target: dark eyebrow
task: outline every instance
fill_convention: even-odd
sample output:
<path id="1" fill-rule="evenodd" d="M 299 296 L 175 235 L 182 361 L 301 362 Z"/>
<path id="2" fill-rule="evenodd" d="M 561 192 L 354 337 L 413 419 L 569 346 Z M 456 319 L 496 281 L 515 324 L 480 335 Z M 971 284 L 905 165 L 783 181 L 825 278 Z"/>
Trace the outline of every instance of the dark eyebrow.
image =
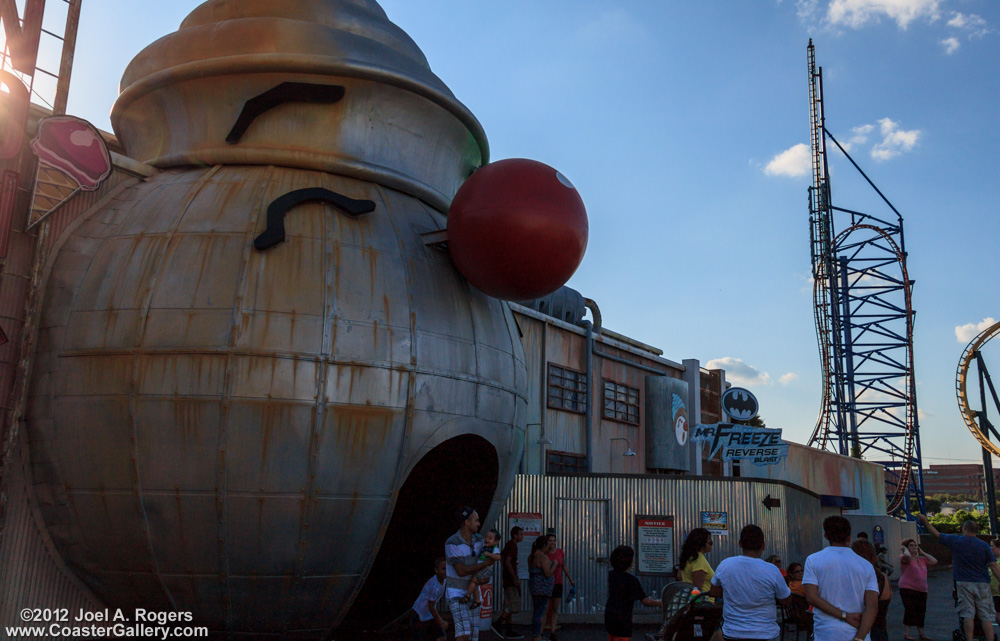
<path id="1" fill-rule="evenodd" d="M 357 200 L 323 188 L 306 188 L 289 192 L 272 201 L 267 210 L 267 222 L 266 229 L 254 241 L 254 245 L 257 250 L 263 251 L 275 246 L 285 240 L 284 217 L 288 210 L 304 202 L 319 201 L 329 203 L 347 216 L 354 218 L 373 211 L 376 206 L 372 200 Z"/>
<path id="2" fill-rule="evenodd" d="M 344 97 L 346 91 L 344 86 L 336 85 L 290 82 L 285 82 L 247 101 L 244 106 L 237 120 L 225 140 L 230 144 L 236 145 L 255 119 L 267 111 L 287 102 L 305 102 L 329 104 L 336 103 Z"/>

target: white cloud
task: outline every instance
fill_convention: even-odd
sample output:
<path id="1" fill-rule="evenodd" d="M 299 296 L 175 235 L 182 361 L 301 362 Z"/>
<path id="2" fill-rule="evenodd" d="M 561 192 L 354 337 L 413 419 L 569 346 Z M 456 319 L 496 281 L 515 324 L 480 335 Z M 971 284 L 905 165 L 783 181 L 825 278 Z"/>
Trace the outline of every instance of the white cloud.
<path id="1" fill-rule="evenodd" d="M 786 386 L 797 380 L 799 377 L 795 372 L 789 372 L 779 377 L 779 381 L 782 385 Z"/>
<path id="2" fill-rule="evenodd" d="M 709 369 L 724 369 L 726 373 L 726 381 L 736 383 L 742 385 L 772 385 L 772 380 L 769 374 L 761 371 L 749 364 L 745 363 L 742 359 L 731 357 L 725 357 L 718 359 L 713 359 L 707 362 L 705 367 Z"/>
<path id="3" fill-rule="evenodd" d="M 977 21 L 982 24 L 985 24 L 985 20 L 974 14 L 967 15 L 960 12 L 956 12 L 951 19 L 948 20 L 947 25 L 951 27 L 960 28 L 964 28 L 969 25 L 971 21 Z"/>
<path id="4" fill-rule="evenodd" d="M 765 174 L 771 176 L 783 176 L 796 177 L 806 175 L 809 171 L 811 154 L 808 146 L 802 142 L 774 156 L 764 169 Z"/>
<path id="5" fill-rule="evenodd" d="M 954 37 L 950 37 L 940 41 L 940 43 L 944 48 L 947 55 L 953 54 L 960 46 L 959 41 Z"/>
<path id="6" fill-rule="evenodd" d="M 856 145 L 865 145 L 868 141 L 868 136 L 874 128 L 874 125 L 866 124 L 857 127 L 853 127 L 849 139 L 839 141 L 841 145 L 846 152 L 850 153 Z"/>
<path id="7" fill-rule="evenodd" d="M 874 125 L 868 124 L 863 125 L 852 128 L 852 136 L 849 140 L 849 143 L 854 144 L 863 144 L 867 142 L 868 136 L 874 128 Z"/>
<path id="8" fill-rule="evenodd" d="M 977 335 L 984 330 L 997 322 L 994 318 L 988 317 L 977 323 L 970 323 L 960 326 L 956 326 L 954 330 L 958 342 L 963 344 L 969 342 Z"/>
<path id="9" fill-rule="evenodd" d="M 964 14 L 960 12 L 955 12 L 947 23 L 948 26 L 961 31 L 970 39 L 977 38 L 981 38 L 988 34 L 993 30 L 988 27 L 987 21 L 977 14 Z M 954 38 L 950 38 L 947 40 L 954 40 Z"/>
<path id="10" fill-rule="evenodd" d="M 899 128 L 899 123 L 895 122 L 888 118 L 879 119 L 880 132 L 883 137 L 882 141 L 873 146 L 871 153 L 872 158 L 879 161 L 887 160 L 906 152 L 911 151 L 919 139 L 921 131 L 917 130 L 904 131 Z"/>
<path id="11" fill-rule="evenodd" d="M 942 0 L 832 0 L 829 5 L 826 17 L 831 24 L 859 28 L 873 21 L 878 23 L 883 16 L 895 21 L 899 28 L 905 30 L 911 22 L 920 19 L 932 22 L 940 17 L 939 7 Z"/>
<path id="12" fill-rule="evenodd" d="M 806 19 L 814 15 L 818 11 L 819 0 L 796 0 L 796 8 L 797 14 L 801 19 Z"/>
<path id="13" fill-rule="evenodd" d="M 931 416 L 929 413 L 922 409 L 918 408 L 917 415 L 920 420 L 924 420 Z"/>

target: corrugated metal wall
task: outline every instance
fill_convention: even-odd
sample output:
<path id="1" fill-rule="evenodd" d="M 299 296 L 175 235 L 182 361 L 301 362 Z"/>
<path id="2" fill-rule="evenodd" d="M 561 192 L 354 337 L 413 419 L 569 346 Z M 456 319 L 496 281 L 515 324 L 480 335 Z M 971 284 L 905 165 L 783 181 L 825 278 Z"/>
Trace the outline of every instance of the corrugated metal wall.
<path id="1" fill-rule="evenodd" d="M 578 598 L 575 604 L 562 606 L 566 621 L 602 621 L 610 551 L 622 543 L 636 547 L 635 516 L 640 515 L 674 516 L 675 559 L 688 532 L 701 524 L 701 511 L 728 511 L 729 536 L 715 536 L 715 546 L 707 559 L 715 568 L 722 559 L 741 553 L 737 543 L 739 531 L 745 524 L 756 523 L 765 531 L 766 553 L 778 553 L 784 559 L 803 560 L 806 555 L 823 548 L 819 497 L 800 488 L 775 482 L 699 477 L 649 477 L 613 475 L 567 476 L 518 475 L 497 528 L 504 533 L 508 531 L 507 515 L 512 512 L 541 512 L 543 530 L 554 528 L 566 553 L 566 565 L 577 584 Z M 638 576 L 647 593 L 659 592 L 673 578 L 654 576 Z M 522 589 L 522 617 L 530 615 L 530 595 Z M 762 503 L 767 496 L 781 500 L 781 506 L 768 510 Z M 659 615 L 653 609 L 638 607 L 636 614 Z"/>
<path id="2" fill-rule="evenodd" d="M 73 612 L 83 609 L 92 611 L 103 610 L 103 606 L 83 584 L 66 568 L 60 557 L 53 552 L 47 533 L 39 528 L 40 516 L 35 514 L 34 502 L 25 472 L 25 464 L 19 447 L 9 462 L 5 484 L 7 492 L 6 520 L 0 540 L 0 626 L 16 626 L 24 624 L 19 615 L 21 608 L 66 608 Z M 8 637 L 12 641 L 23 637 Z"/>

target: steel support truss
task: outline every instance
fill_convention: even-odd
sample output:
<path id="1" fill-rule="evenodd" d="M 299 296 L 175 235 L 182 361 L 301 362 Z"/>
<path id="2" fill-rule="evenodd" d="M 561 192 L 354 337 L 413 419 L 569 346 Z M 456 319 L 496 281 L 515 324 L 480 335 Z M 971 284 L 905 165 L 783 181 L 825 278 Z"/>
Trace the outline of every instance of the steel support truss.
<path id="1" fill-rule="evenodd" d="M 908 496 L 915 498 L 923 510 L 923 485 L 913 360 L 913 319 L 911 292 L 913 283 L 907 272 L 902 217 L 826 128 L 822 91 L 822 69 L 816 69 L 814 48 L 810 40 L 808 53 L 813 185 L 809 189 L 810 232 L 815 317 L 822 372 L 822 392 L 820 412 L 809 445 L 881 463 L 885 469 L 888 513 L 909 509 Z M 832 141 L 894 214 L 887 219 L 832 204 L 827 156 L 827 141 Z"/>

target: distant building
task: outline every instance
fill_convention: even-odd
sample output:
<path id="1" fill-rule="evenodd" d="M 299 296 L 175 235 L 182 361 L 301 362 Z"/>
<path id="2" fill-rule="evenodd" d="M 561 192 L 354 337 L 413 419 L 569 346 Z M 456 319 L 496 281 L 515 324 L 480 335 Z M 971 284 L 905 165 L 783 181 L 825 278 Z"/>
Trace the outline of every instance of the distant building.
<path id="1" fill-rule="evenodd" d="M 967 495 L 981 499 L 984 492 L 983 464 L 944 464 L 942 465 L 932 465 L 928 468 L 923 470 L 924 486 L 925 495 L 943 494 L 960 495 Z M 994 485 L 1000 488 L 1000 469 L 993 468 Z"/>

